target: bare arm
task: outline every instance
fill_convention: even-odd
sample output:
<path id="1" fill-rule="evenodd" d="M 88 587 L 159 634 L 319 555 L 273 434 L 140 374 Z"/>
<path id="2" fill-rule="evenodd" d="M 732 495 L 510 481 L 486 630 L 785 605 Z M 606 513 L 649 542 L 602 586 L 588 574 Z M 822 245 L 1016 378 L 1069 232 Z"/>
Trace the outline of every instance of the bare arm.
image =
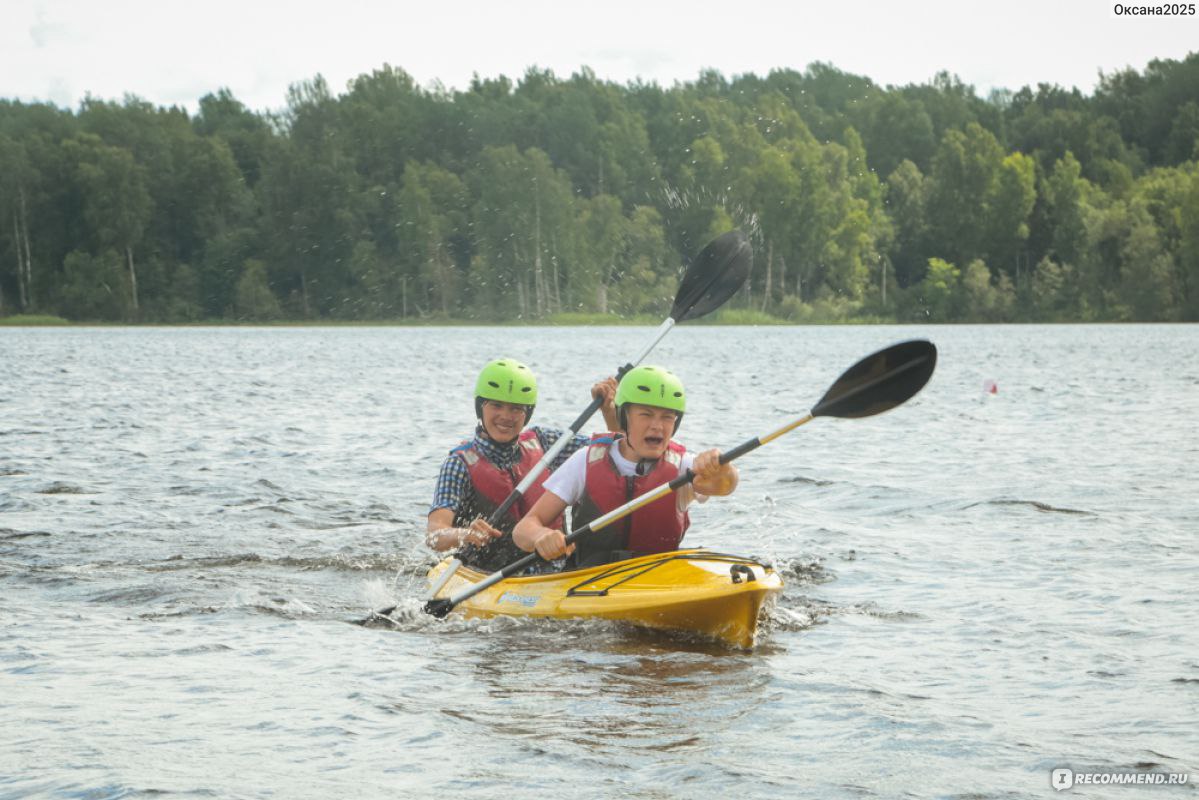
<path id="1" fill-rule="evenodd" d="M 518 547 L 528 552 L 537 552 L 544 559 L 551 560 L 573 552 L 576 546 L 565 544 L 565 535 L 562 531 L 548 527 L 549 523 L 559 517 L 565 511 L 566 503 L 552 492 L 546 491 L 522 520 L 518 522 L 513 532 L 513 540 Z"/>
<path id="2" fill-rule="evenodd" d="M 456 548 L 467 543 L 482 545 L 503 534 L 480 517 L 473 521 L 469 527 L 453 527 L 454 510 L 448 508 L 438 508 L 428 515 L 426 543 L 431 549 L 440 552 Z"/>
<path id="3" fill-rule="evenodd" d="M 619 420 L 615 405 L 615 396 L 617 388 L 617 382 L 615 378 L 610 376 L 594 385 L 591 390 L 593 398 L 603 397 L 604 402 L 601 406 L 601 410 L 605 423 L 607 431 L 619 431 Z"/>

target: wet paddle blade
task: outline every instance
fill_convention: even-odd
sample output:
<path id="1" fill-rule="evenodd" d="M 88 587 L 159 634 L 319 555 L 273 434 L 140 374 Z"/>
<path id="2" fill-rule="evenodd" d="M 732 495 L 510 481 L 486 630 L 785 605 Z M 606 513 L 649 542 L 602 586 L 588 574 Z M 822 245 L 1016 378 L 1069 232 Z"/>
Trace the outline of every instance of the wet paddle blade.
<path id="1" fill-rule="evenodd" d="M 670 317 L 679 322 L 704 316 L 722 305 L 744 285 L 752 265 L 752 248 L 745 234 L 736 229 L 711 240 L 693 260 L 681 282 Z"/>
<path id="2" fill-rule="evenodd" d="M 355 624 L 364 625 L 364 626 L 379 619 L 387 619 L 396 610 L 397 606 L 391 606 L 381 610 L 372 612 L 371 615 L 360 620 L 355 621 Z"/>
<path id="3" fill-rule="evenodd" d="M 453 605 L 449 599 L 431 599 L 427 601 L 423 607 L 424 613 L 431 615 L 439 619 L 445 618 L 453 608 Z"/>
<path id="4" fill-rule="evenodd" d="M 927 340 L 913 340 L 894 345 L 864 358 L 849 369 L 834 383 L 811 411 L 812 417 L 823 416 L 849 418 L 867 417 L 887 411 L 907 401 L 922 389 L 932 375 L 936 363 L 937 353 L 935 346 Z"/>

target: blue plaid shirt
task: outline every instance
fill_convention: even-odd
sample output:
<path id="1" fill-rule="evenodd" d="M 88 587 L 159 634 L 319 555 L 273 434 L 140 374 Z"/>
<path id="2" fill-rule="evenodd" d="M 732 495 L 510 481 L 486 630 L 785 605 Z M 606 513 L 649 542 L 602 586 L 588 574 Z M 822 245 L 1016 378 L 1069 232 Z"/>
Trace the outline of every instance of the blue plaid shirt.
<path id="1" fill-rule="evenodd" d="M 460 457 L 452 453 L 446 457 L 441 467 L 429 513 L 441 508 L 449 508 L 457 512 L 461 509 L 474 507 L 475 491 L 466 465 Z M 481 428 L 477 428 L 472 440 L 475 450 L 501 469 L 507 469 L 520 461 L 520 446 L 518 440 L 507 444 L 501 444 L 483 436 Z M 557 469 L 576 451 L 588 445 L 590 437 L 577 433 L 550 464 L 548 468 L 551 472 Z M 532 426 L 543 451 L 548 451 L 563 434 L 561 430 Z"/>

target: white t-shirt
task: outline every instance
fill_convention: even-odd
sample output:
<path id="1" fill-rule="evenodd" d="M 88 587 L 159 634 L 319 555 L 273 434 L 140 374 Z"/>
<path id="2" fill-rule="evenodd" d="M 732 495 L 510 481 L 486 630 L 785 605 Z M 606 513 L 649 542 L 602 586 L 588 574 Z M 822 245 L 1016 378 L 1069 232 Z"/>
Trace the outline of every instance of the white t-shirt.
<path id="1" fill-rule="evenodd" d="M 589 449 L 585 447 L 576 452 L 544 482 L 544 488 L 565 502 L 570 507 L 582 501 L 586 482 L 587 460 Z M 637 463 L 624 457 L 615 443 L 607 450 L 621 477 L 631 477 L 636 475 Z M 688 484 L 675 492 L 676 506 L 681 513 L 694 501 L 706 502 L 708 496 L 696 492 L 692 484 Z M 680 474 L 691 468 L 695 455 L 687 451 L 680 460 Z"/>

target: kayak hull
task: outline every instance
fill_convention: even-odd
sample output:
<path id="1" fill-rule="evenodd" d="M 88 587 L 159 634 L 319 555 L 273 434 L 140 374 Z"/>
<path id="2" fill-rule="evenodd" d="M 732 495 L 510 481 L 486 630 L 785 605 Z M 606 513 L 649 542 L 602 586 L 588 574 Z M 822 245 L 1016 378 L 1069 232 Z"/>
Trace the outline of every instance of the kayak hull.
<path id="1" fill-rule="evenodd" d="M 743 649 L 754 645 L 762 608 L 782 590 L 782 580 L 770 566 L 746 557 L 692 549 L 655 554 L 580 570 L 506 579 L 461 602 L 454 610 L 468 617 L 484 618 L 502 616 L 564 619 L 593 618 L 620 621 L 651 629 L 701 635 Z M 488 576 L 463 566 L 437 593 L 435 598 L 446 598 Z M 436 585 L 449 563 L 448 559 L 429 570 L 430 586 Z"/>

